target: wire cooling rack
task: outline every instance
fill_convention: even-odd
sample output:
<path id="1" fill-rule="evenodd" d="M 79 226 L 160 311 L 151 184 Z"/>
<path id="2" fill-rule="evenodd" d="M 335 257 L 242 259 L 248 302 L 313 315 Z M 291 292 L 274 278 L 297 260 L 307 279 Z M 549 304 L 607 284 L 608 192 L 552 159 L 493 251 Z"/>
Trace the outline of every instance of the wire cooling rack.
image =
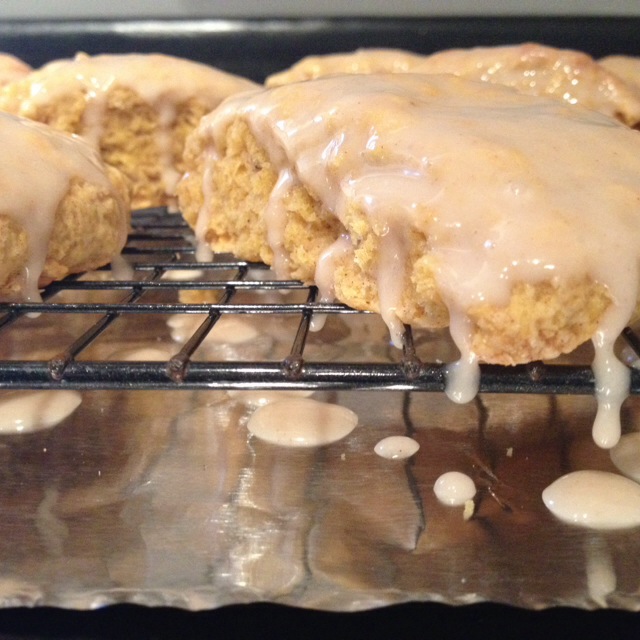
<path id="1" fill-rule="evenodd" d="M 37 315 L 40 324 L 54 326 L 69 315 L 83 314 L 91 319 L 91 323 L 67 344 L 61 344 L 57 355 L 41 359 L 0 358 L 0 389 L 50 389 L 63 388 L 83 390 L 116 389 L 335 389 L 444 391 L 446 363 L 422 361 L 417 352 L 410 327 L 405 327 L 404 348 L 396 362 L 342 362 L 315 360 L 304 351 L 314 314 L 363 314 L 343 305 L 318 302 L 316 289 L 296 281 L 255 279 L 256 269 L 269 274 L 264 265 L 237 260 L 230 256 L 215 256 L 213 263 L 196 262 L 192 233 L 182 218 L 163 209 L 152 209 L 134 213 L 131 232 L 124 254 L 134 271 L 125 279 L 85 279 L 77 275 L 52 284 L 44 290 L 41 303 L 0 303 L 0 347 L 7 347 L 1 353 L 11 353 L 12 327 Z M 123 361 L 115 359 L 85 359 L 82 355 L 103 333 L 130 314 L 143 315 L 148 321 L 160 314 L 203 314 L 205 318 L 176 353 L 165 361 Z M 219 320 L 228 315 L 292 315 L 299 318 L 287 356 L 277 361 L 193 360 L 194 353 Z M 512 367 L 481 365 L 480 391 L 487 393 L 531 393 L 590 394 L 594 392 L 594 378 L 589 364 L 535 363 Z M 240 291 L 292 291 L 304 294 L 302 302 L 245 302 L 236 300 Z M 215 292 L 215 302 L 179 302 L 177 291 L 195 290 Z M 162 277 L 175 269 L 212 276 L 203 281 L 200 277 L 173 280 Z M 628 328 L 622 336 L 636 354 L 640 353 L 640 337 Z M 632 369 L 631 394 L 640 392 L 640 371 Z M 118 298 L 114 301 L 96 301 L 91 293 L 107 291 Z M 66 301 L 60 293 L 77 294 L 80 300 Z"/>

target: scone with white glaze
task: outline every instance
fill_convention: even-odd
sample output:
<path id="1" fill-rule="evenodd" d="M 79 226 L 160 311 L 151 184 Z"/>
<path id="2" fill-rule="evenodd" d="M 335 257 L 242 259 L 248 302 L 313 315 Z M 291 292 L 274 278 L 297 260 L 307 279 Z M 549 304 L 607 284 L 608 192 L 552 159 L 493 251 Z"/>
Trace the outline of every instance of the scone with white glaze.
<path id="1" fill-rule="evenodd" d="M 39 300 L 39 287 L 70 274 L 96 268 L 108 263 L 120 253 L 126 241 L 130 217 L 128 180 L 116 169 L 105 165 L 95 151 L 81 138 L 57 131 L 45 125 L 6 114 L 0 114 L 0 145 L 5 151 L 0 157 L 0 190 L 2 197 L 0 208 L 0 300 Z"/>
<path id="2" fill-rule="evenodd" d="M 90 56 L 79 53 L 75 58 L 53 61 L 16 82 L 11 83 L 0 90 L 0 109 L 45 123 L 57 129 L 84 136 L 100 153 L 104 161 L 121 170 L 132 183 L 132 208 L 172 205 L 175 185 L 183 170 L 182 155 L 185 138 L 195 127 L 202 116 L 210 111 L 230 94 L 255 88 L 256 84 L 244 78 L 189 60 L 158 54 L 119 54 Z"/>
<path id="3" fill-rule="evenodd" d="M 586 53 L 568 49 L 561 49 L 534 43 L 444 50 L 428 55 L 423 55 L 396 49 L 363 49 L 350 53 L 339 53 L 304 58 L 290 68 L 267 78 L 266 85 L 273 86 L 339 74 L 398 73 L 417 73 L 428 74 L 449 73 L 468 79 L 506 85 L 526 94 L 553 97 L 571 104 L 578 104 L 614 117 L 631 126 L 637 125 L 640 120 L 640 89 L 613 66 L 601 64 Z"/>
<path id="4" fill-rule="evenodd" d="M 178 186 L 180 208 L 200 240 L 218 251 L 231 251 L 243 258 L 271 263 L 280 275 L 317 283 L 324 298 L 334 297 L 356 308 L 380 311 L 397 338 L 403 322 L 428 328 L 449 325 L 460 349 L 488 362 L 510 364 L 552 358 L 603 332 L 612 340 L 632 315 L 637 301 L 637 269 L 640 246 L 640 138 L 638 133 L 603 115 L 551 100 L 523 95 L 502 87 L 467 81 L 450 76 L 405 74 L 335 77 L 263 90 L 228 100 L 202 122 L 187 144 L 185 159 L 188 171 Z"/>
<path id="5" fill-rule="evenodd" d="M 598 61 L 601 65 L 624 80 L 631 85 L 634 86 L 640 90 L 640 57 L 636 56 L 622 55 L 617 54 L 604 57 Z"/>
<path id="6" fill-rule="evenodd" d="M 374 74 L 331 77 L 266 89 L 231 98 L 204 119 L 187 142 L 185 159 L 188 170 L 178 186 L 179 203 L 200 244 L 271 264 L 278 275 L 317 284 L 321 300 L 337 299 L 355 308 L 380 312 L 396 345 L 402 342 L 403 323 L 426 328 L 448 325 L 461 357 L 446 368 L 447 395 L 459 402 L 469 401 L 477 391 L 480 378 L 479 361 L 508 365 L 556 357 L 591 339 L 596 350 L 593 364 L 598 410 L 594 423 L 594 438 L 601 447 L 612 447 L 620 436 L 619 410 L 629 390 L 630 371 L 614 356 L 614 343 L 637 306 L 640 257 L 640 133 L 609 116 L 561 101 L 522 94 L 503 86 L 460 79 L 452 75 Z"/>
<path id="7" fill-rule="evenodd" d="M 12 82 L 16 81 L 22 78 L 32 71 L 32 67 L 25 62 L 9 53 L 0 52 L 0 87 Z"/>

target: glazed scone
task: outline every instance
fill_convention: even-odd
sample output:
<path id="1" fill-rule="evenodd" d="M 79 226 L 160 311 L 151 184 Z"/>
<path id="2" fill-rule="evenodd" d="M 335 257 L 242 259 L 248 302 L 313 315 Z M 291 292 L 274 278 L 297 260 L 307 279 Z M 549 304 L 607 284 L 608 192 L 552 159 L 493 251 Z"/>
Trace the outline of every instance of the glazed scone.
<path id="1" fill-rule="evenodd" d="M 0 87 L 17 80 L 25 76 L 33 70 L 27 63 L 8 53 L 0 52 Z"/>
<path id="2" fill-rule="evenodd" d="M 280 275 L 318 284 L 322 300 L 335 298 L 355 308 L 379 311 L 399 345 L 404 323 L 424 328 L 448 325 L 461 354 L 458 378 L 476 380 L 478 360 L 507 365 L 555 357 L 592 338 L 596 347 L 596 371 L 613 367 L 623 380 L 626 372 L 611 363 L 613 343 L 632 315 L 638 298 L 638 269 L 640 254 L 640 133 L 607 116 L 559 101 L 520 94 L 506 87 L 463 80 L 452 75 L 376 74 L 325 78 L 263 90 L 231 98 L 203 120 L 187 142 L 185 159 L 188 170 L 178 187 L 180 208 L 200 241 L 248 260 L 264 260 Z"/>
<path id="3" fill-rule="evenodd" d="M 631 85 L 637 87 L 640 91 L 640 57 L 623 55 L 611 55 L 599 60 L 600 64 L 607 69 L 618 76 Z"/>
<path id="4" fill-rule="evenodd" d="M 379 311 L 397 337 L 403 323 L 430 328 L 469 325 L 468 346 L 482 361 L 513 364 L 552 358 L 591 338 L 612 301 L 625 302 L 624 324 L 634 310 L 637 294 L 624 292 L 628 278 L 611 278 L 621 261 L 617 249 L 602 255 L 604 215 L 626 241 L 640 235 L 635 225 L 639 215 L 640 161 L 632 154 L 640 149 L 640 135 L 603 115 L 551 100 L 519 94 L 507 88 L 463 80 L 447 75 L 375 75 L 339 76 L 263 90 L 230 99 L 203 120 L 187 144 L 185 159 L 188 170 L 178 187 L 180 209 L 200 240 L 215 250 L 271 264 L 279 275 L 318 284 L 325 298 L 333 296 L 355 308 Z M 640 251 L 640 241 L 628 251 Z M 610 238 L 613 247 L 623 240 Z"/>
<path id="5" fill-rule="evenodd" d="M 614 117 L 631 126 L 640 122 L 640 89 L 616 74 L 614 69 L 605 68 L 585 52 L 556 48 L 534 43 L 516 45 L 445 50 L 429 55 L 421 55 L 401 50 L 385 49 L 362 49 L 352 53 L 332 54 L 305 58 L 289 69 L 266 78 L 266 86 L 273 86 L 343 73 L 353 74 L 384 73 L 416 73 L 429 74 L 450 73 L 468 79 L 508 85 L 525 94 L 555 97 L 570 104 L 578 104 Z"/>
<path id="6" fill-rule="evenodd" d="M 81 135 L 97 148 L 105 162 L 119 169 L 130 179 L 132 186 L 131 204 L 133 208 L 172 205 L 175 185 L 183 170 L 181 160 L 185 138 L 202 116 L 217 106 L 222 99 L 234 93 L 255 88 L 256 83 L 196 62 L 158 54 L 89 55 L 79 54 L 73 59 L 54 61 L 33 72 L 21 80 L 10 84 L 0 91 L 0 110 L 43 122 L 60 130 Z"/>
<path id="7" fill-rule="evenodd" d="M 66 275 L 99 267 L 110 262 L 123 249 L 129 228 L 128 182 L 118 170 L 105 165 L 95 151 L 81 138 L 56 131 L 45 125 L 6 114 L 0 114 L 0 144 L 5 151 L 0 158 L 0 190 L 2 197 L 0 208 L 0 299 L 36 301 L 40 299 L 38 288 Z"/>

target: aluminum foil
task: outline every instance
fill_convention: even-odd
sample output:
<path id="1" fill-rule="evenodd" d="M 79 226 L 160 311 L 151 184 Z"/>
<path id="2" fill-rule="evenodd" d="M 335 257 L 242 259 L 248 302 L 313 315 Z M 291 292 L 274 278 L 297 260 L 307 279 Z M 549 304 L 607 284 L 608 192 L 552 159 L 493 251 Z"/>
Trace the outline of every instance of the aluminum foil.
<path id="1" fill-rule="evenodd" d="M 543 505 L 541 491 L 562 474 L 575 469 L 614 469 L 607 452 L 597 448 L 590 435 L 596 400 L 586 396 L 485 395 L 466 405 L 454 405 L 442 394 L 388 391 L 314 392 L 315 398 L 349 407 L 359 415 L 359 425 L 347 438 L 323 447 L 296 449 L 266 443 L 250 435 L 246 423 L 265 393 L 213 391 L 85 391 L 79 408 L 55 428 L 34 433 L 0 436 L 0 604 L 4 606 L 48 605 L 82 610 L 122 602 L 200 610 L 235 603 L 266 601 L 333 611 L 359 610 L 408 601 L 463 603 L 490 601 L 534 608 L 554 606 L 640 608 L 640 531 L 634 530 L 601 532 L 561 524 Z M 388 361 L 398 358 L 378 317 L 364 316 L 330 317 L 324 329 L 310 338 L 305 355 L 328 359 Z M 1 357 L 45 358 L 57 353 L 89 319 L 76 316 L 24 318 L 2 333 Z M 196 357 L 226 359 L 280 358 L 286 353 L 297 318 L 240 317 L 253 330 L 251 340 L 206 342 Z M 82 357 L 112 357 L 142 346 L 177 351 L 165 316 L 152 320 L 131 316 L 103 335 Z M 432 491 L 438 475 L 453 469 L 471 475 L 478 488 L 473 515 L 465 520 L 462 507 L 444 507 Z M 388 435 L 409 435 L 420 443 L 420 450 L 408 460 L 384 460 L 373 451 L 377 442 Z M 418 352 L 428 358 L 450 359 L 454 351 L 445 334 L 417 334 Z M 636 429 L 640 404 L 634 396 L 623 407 L 624 431 Z"/>

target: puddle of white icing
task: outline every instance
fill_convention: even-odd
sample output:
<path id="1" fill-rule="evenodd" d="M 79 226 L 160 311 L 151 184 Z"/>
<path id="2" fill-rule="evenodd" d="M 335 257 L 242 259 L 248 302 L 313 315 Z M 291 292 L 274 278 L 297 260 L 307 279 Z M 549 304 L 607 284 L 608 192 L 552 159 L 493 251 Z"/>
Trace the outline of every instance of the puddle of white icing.
<path id="1" fill-rule="evenodd" d="M 569 473 L 556 480 L 542 492 L 542 499 L 549 510 L 561 521 L 583 527 L 602 530 L 630 528 L 640 525 L 640 485 L 625 477 L 604 471 L 581 470 Z"/>
<path id="2" fill-rule="evenodd" d="M 437 479 L 434 485 L 434 492 L 439 501 L 444 504 L 450 506 L 462 506 L 474 497 L 476 493 L 476 487 L 474 481 L 467 475 L 461 472 L 451 471 L 443 474 Z"/>
<path id="3" fill-rule="evenodd" d="M 623 436 L 615 447 L 609 450 L 609 455 L 614 465 L 626 476 L 640 483 L 640 433 L 631 433 Z"/>
<path id="4" fill-rule="evenodd" d="M 292 398 L 304 398 L 313 394 L 314 389 L 304 390 L 242 390 L 228 390 L 228 395 L 233 398 L 250 406 L 259 407 L 275 402 Z"/>
<path id="5" fill-rule="evenodd" d="M 268 404 L 257 409 L 250 418 L 247 426 L 250 433 L 262 440 L 278 445 L 292 447 L 312 447 L 330 444 L 344 438 L 357 426 L 358 416 L 348 408 L 307 398 L 291 398 Z"/>
<path id="6" fill-rule="evenodd" d="M 83 400 L 78 392 L 67 390 L 38 390 L 36 391 L 24 391 L 10 392 L 0 396 L 0 434 L 11 434 L 28 433 L 51 428 L 57 425 L 74 412 Z"/>
<path id="7" fill-rule="evenodd" d="M 204 272 L 199 269 L 169 269 L 163 273 L 162 278 L 163 280 L 176 281 L 186 281 L 197 280 L 203 276 Z"/>
<path id="8" fill-rule="evenodd" d="M 240 344 L 251 341 L 259 335 L 257 329 L 251 324 L 239 318 L 230 316 L 221 318 L 207 336 L 203 342 L 208 343 Z M 173 340 L 179 343 L 184 343 L 189 339 L 203 321 L 204 317 L 200 315 L 193 315 L 177 314 L 170 317 L 167 322 Z"/>
<path id="9" fill-rule="evenodd" d="M 390 436 L 379 441 L 374 448 L 375 453 L 384 458 L 391 459 L 405 459 L 411 457 L 419 450 L 420 446 L 418 442 L 411 438 L 406 436 Z"/>

